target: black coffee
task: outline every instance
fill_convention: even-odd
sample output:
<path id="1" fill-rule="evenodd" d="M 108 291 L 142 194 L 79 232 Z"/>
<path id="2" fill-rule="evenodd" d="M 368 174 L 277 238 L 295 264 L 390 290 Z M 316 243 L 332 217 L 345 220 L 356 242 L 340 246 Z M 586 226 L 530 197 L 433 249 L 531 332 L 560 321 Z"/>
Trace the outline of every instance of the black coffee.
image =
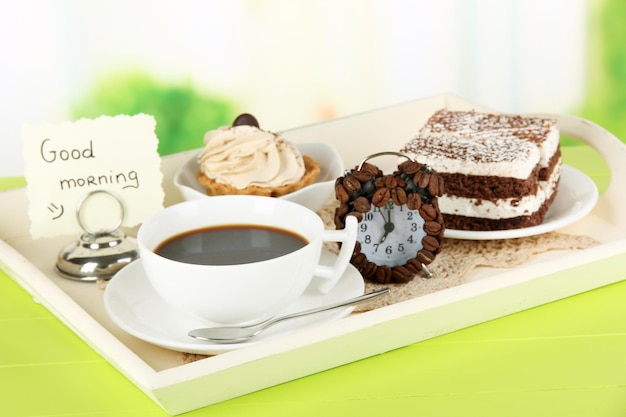
<path id="1" fill-rule="evenodd" d="M 293 252 L 303 247 L 308 243 L 305 238 L 292 232 L 278 228 L 253 225 L 229 225 L 225 226 L 213 227 L 194 230 L 177 235 L 161 243 L 155 250 L 157 254 L 170 259 L 186 263 L 208 265 L 226 265 L 250 263 L 271 259 Z"/>

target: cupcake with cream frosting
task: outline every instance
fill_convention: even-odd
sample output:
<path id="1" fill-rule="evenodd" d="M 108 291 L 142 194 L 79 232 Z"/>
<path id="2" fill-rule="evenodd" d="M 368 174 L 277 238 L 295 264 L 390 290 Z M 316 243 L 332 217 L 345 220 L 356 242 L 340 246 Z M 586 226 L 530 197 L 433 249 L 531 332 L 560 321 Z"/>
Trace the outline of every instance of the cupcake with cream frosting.
<path id="1" fill-rule="evenodd" d="M 294 145 L 278 134 L 260 129 L 258 123 L 254 117 L 248 114 L 243 114 L 236 118 L 232 126 L 223 127 L 207 132 L 204 137 L 205 146 L 198 158 L 200 168 L 197 175 L 198 180 L 210 195 L 246 194 L 278 197 L 293 192 L 313 183 L 320 172 L 320 163 L 309 156 L 302 155 Z"/>

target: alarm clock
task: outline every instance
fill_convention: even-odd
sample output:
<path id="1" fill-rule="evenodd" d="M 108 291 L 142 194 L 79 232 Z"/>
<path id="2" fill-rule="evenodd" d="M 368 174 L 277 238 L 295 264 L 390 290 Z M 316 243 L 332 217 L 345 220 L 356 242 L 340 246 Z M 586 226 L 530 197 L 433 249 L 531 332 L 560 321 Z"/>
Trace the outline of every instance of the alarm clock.
<path id="1" fill-rule="evenodd" d="M 335 211 L 334 220 L 335 226 L 339 229 L 344 228 L 346 216 L 356 216 L 359 222 L 357 241 L 350 261 L 366 279 L 380 283 L 405 283 L 413 279 L 419 272 L 429 277 L 433 276 L 427 267 L 441 250 L 443 242 L 444 226 L 443 216 L 439 210 L 437 198 L 442 195 L 444 188 L 443 178 L 430 167 L 420 163 L 409 156 L 398 152 L 382 152 L 368 156 L 354 169 L 345 172 L 344 176 L 338 178 L 335 183 L 335 195 L 340 204 Z M 397 156 L 400 162 L 393 174 L 385 174 L 376 166 L 368 162 L 373 158 L 388 155 Z"/>

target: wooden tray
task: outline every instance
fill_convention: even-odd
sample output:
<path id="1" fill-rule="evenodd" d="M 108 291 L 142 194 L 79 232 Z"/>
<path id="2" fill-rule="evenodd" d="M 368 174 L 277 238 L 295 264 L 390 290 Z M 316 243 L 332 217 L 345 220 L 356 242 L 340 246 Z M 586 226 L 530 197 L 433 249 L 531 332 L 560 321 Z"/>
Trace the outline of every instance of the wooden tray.
<path id="1" fill-rule="evenodd" d="M 410 344 L 621 280 L 626 274 L 594 274 L 599 264 L 606 270 L 622 268 L 626 261 L 626 216 L 620 216 L 620 209 L 626 205 L 625 186 L 614 179 L 626 179 L 626 146 L 605 130 L 585 120 L 569 116 L 557 115 L 563 135 L 577 138 L 595 148 L 608 164 L 613 179 L 592 212 L 584 219 L 560 231 L 591 236 L 601 242 L 599 246 L 575 252 L 561 251 L 536 257 L 523 266 L 507 270 L 483 269 L 475 272 L 469 283 L 365 313 L 351 315 L 343 319 L 235 351 L 188 363 L 182 363 L 181 354 L 151 345 L 123 332 L 106 315 L 102 302 L 103 292 L 97 285 L 61 279 L 54 271 L 56 257 L 61 248 L 74 241 L 76 236 L 34 240 L 30 239 L 25 190 L 19 189 L 0 194 L 3 215 L 0 224 L 0 267 L 35 298 L 170 414 L 178 414 Z M 294 142 L 327 142 L 338 148 L 346 166 L 355 166 L 364 156 L 384 150 L 396 150 L 414 135 L 430 114 L 439 108 L 468 109 L 481 107 L 451 95 L 441 95 L 283 132 Z M 181 200 L 171 181 L 176 170 L 192 155 L 193 151 L 162 158 L 167 206 Z"/>

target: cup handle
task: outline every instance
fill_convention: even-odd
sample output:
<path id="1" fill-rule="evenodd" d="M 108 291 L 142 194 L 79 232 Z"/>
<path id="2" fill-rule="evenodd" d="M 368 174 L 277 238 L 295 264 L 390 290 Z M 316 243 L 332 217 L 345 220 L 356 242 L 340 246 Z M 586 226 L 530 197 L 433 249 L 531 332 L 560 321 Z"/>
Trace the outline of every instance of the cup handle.
<path id="1" fill-rule="evenodd" d="M 323 293 L 328 293 L 337 283 L 344 273 L 351 259 L 356 241 L 357 233 L 358 221 L 355 216 L 346 216 L 345 227 L 341 230 L 325 230 L 321 240 L 328 242 L 341 242 L 341 249 L 333 266 L 319 265 L 316 268 L 315 276 L 323 279 L 318 285 L 318 290 Z"/>

